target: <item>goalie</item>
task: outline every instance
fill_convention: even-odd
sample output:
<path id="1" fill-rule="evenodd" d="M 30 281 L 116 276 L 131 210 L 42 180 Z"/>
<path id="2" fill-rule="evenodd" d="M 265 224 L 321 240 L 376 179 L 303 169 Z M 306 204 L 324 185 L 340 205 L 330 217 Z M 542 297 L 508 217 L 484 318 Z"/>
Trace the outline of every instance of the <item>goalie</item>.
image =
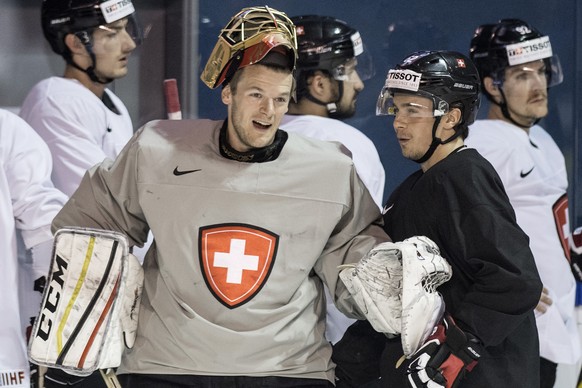
<path id="1" fill-rule="evenodd" d="M 432 330 L 428 338 L 416 349 L 407 349 L 405 338 L 382 338 L 385 344 L 380 363 L 382 387 L 442 387 L 450 388 L 539 387 L 539 345 L 533 311 L 540 298 L 542 286 L 529 245 L 528 237 L 516 224 L 515 215 L 498 175 L 489 163 L 473 149 L 465 148 L 463 141 L 478 111 L 480 81 L 476 68 L 468 58 L 459 53 L 447 51 L 426 51 L 411 54 L 394 69 L 390 70 L 378 100 L 377 113 L 394 115 L 394 129 L 405 157 L 419 163 L 420 169 L 407 178 L 390 196 L 384 211 L 384 228 L 394 241 L 402 241 L 412 236 L 426 236 L 436 243 L 452 268 L 452 277 L 438 288 L 444 299 L 445 314 L 434 326 L 432 317 L 437 304 L 424 303 L 429 306 L 422 320 L 410 321 L 402 320 L 401 333 L 411 329 L 416 333 Z M 404 363 L 396 365 L 404 355 Z"/>

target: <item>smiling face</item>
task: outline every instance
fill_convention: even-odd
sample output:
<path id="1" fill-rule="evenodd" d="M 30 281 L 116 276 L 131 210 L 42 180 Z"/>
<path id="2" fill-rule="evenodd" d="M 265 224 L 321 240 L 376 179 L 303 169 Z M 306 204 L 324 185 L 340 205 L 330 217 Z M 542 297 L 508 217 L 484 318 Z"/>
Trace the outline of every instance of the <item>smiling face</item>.
<path id="1" fill-rule="evenodd" d="M 96 28 L 93 33 L 93 50 L 96 60 L 96 74 L 105 79 L 115 79 L 120 78 L 126 75 L 128 71 L 127 66 L 130 53 L 136 48 L 136 44 L 128 32 L 128 19 L 126 18 L 110 24 Z"/>
<path id="2" fill-rule="evenodd" d="M 260 64 L 245 67 L 237 71 L 242 72 L 236 81 L 236 86 L 234 92 L 231 87 L 232 82 L 222 90 L 222 102 L 228 106 L 228 121 L 227 138 L 231 147 L 240 152 L 244 152 L 270 145 L 273 141 L 283 115 L 287 112 L 293 84 L 293 77 L 290 71 L 271 68 Z"/>

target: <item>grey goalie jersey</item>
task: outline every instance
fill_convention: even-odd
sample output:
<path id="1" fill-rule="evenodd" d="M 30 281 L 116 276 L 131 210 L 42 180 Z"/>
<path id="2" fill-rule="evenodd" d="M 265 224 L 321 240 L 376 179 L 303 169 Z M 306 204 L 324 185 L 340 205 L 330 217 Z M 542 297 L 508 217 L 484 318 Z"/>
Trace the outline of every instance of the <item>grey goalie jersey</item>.
<path id="1" fill-rule="evenodd" d="M 89 170 L 75 194 L 54 221 L 53 229 L 70 225 L 116 230 L 125 233 L 135 245 L 144 243 L 150 228 L 155 240 L 144 261 L 145 281 L 135 347 L 125 355 L 119 373 L 278 376 L 326 379 L 334 381 L 330 346 L 325 337 L 325 305 L 322 280 L 335 294 L 339 309 L 358 317 L 345 288 L 338 280 L 338 265 L 357 261 L 375 245 L 388 239 L 377 222 L 381 222 L 379 209 L 357 176 L 351 159 L 340 152 L 340 145 L 304 138 L 291 133 L 278 159 L 263 163 L 239 162 L 220 156 L 218 139 L 222 121 L 185 120 L 181 121 L 157 121 L 146 124 L 127 145 L 115 162 L 107 161 Z"/>

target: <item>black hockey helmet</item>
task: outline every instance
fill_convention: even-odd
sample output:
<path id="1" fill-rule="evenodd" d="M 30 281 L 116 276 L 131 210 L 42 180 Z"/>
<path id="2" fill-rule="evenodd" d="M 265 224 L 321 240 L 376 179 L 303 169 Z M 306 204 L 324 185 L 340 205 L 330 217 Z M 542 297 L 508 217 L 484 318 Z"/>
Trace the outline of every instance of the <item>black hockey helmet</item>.
<path id="1" fill-rule="evenodd" d="M 549 37 L 544 35 L 531 25 L 519 19 L 503 19 L 494 24 L 483 24 L 477 28 L 471 41 L 470 56 L 479 71 L 481 78 L 492 77 L 498 84 L 502 84 L 504 80 L 504 71 L 507 67 L 543 59 L 546 64 L 547 87 L 554 86 L 562 82 L 563 76 L 558 57 L 553 54 Z"/>
<path id="2" fill-rule="evenodd" d="M 41 20 L 44 36 L 50 44 L 54 52 L 68 59 L 70 55 L 64 41 L 65 36 L 71 33 L 75 34 L 83 31 L 90 32 L 94 29 L 127 17 L 130 21 L 127 29 L 136 44 L 141 44 L 142 34 L 135 18 L 135 10 L 131 0 L 43 0 L 41 10 Z"/>
<path id="3" fill-rule="evenodd" d="M 468 126 L 474 122 L 480 105 L 480 79 L 477 69 L 470 59 L 460 53 L 452 51 L 418 51 L 408 56 L 393 69 L 388 72 L 386 81 L 377 101 L 377 115 L 396 115 L 393 99 L 396 93 L 414 94 L 424 97 L 432 101 L 432 107 L 418 111 L 423 112 L 429 117 L 435 117 L 432 132 L 432 143 L 423 156 L 415 161 L 421 164 L 429 159 L 439 145 L 449 143 L 461 135 L 464 139 L 468 134 Z M 455 133 L 447 139 L 442 140 L 435 135 L 442 116 L 446 114 L 452 108 L 459 108 L 462 112 L 461 120 L 455 127 Z"/>
<path id="4" fill-rule="evenodd" d="M 462 110 L 462 124 L 468 126 L 474 122 L 480 105 L 480 80 L 478 72 L 471 60 L 462 54 L 452 51 L 420 51 L 407 56 L 404 60 L 388 73 L 386 81 L 377 102 L 377 115 L 394 114 L 392 101 L 394 94 L 400 92 L 420 95 L 433 100 L 433 116 L 443 116 L 453 104 L 458 105 Z"/>
<path id="5" fill-rule="evenodd" d="M 325 70 L 338 80 L 347 80 L 344 66 L 351 59 L 358 57 L 358 63 L 362 60 L 361 56 L 365 51 L 362 39 L 359 32 L 343 21 L 329 16 L 311 15 L 303 15 L 290 18 L 297 28 L 298 59 L 297 66 L 299 71 L 312 70 Z M 365 64 L 367 67 L 358 66 L 358 74 L 362 80 L 369 79 L 373 74 L 371 63 L 369 59 Z"/>

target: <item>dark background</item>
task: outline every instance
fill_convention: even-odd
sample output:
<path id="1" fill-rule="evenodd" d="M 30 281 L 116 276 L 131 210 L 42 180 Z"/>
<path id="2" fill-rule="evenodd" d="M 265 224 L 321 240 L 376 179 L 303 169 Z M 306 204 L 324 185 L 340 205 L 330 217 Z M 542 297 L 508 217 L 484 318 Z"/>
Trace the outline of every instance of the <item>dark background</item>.
<path id="1" fill-rule="evenodd" d="M 539 123 L 552 135 L 565 156 L 569 174 L 571 226 L 582 225 L 582 187 L 581 152 L 582 140 L 578 133 L 582 120 L 582 114 L 578 108 L 582 105 L 582 46 L 582 3 L 578 0 L 492 0 L 486 1 L 464 0 L 359 0 L 275 0 L 260 3 L 238 0 L 221 1 L 211 0 L 133 0 L 140 20 L 150 31 L 143 45 L 131 55 L 129 75 L 112 83 L 111 87 L 127 105 L 136 129 L 149 120 L 166 118 L 162 84 L 165 78 L 177 78 L 184 118 L 225 118 L 226 110 L 220 101 L 219 90 L 210 90 L 199 80 L 200 68 L 206 62 L 221 29 L 233 15 L 245 7 L 266 4 L 292 16 L 311 13 L 332 16 L 343 20 L 360 31 L 365 45 L 375 60 L 376 75 L 365 82 L 365 90 L 359 95 L 357 115 L 347 122 L 363 131 L 375 143 L 386 171 L 385 197 L 418 166 L 402 157 L 388 117 L 375 117 L 375 102 L 385 79 L 386 72 L 408 54 L 421 49 L 442 49 L 455 50 L 467 54 L 472 35 L 478 25 L 497 21 L 501 18 L 522 18 L 550 37 L 553 49 L 559 55 L 565 76 L 563 83 L 550 90 L 550 114 Z M 42 36 L 40 25 L 40 0 L 0 0 L 0 106 L 16 111 L 30 88 L 41 79 L 53 75 L 62 75 L 63 61 L 52 52 Z M 483 102 L 479 117 L 483 117 L 487 110 L 487 104 Z"/>
<path id="2" fill-rule="evenodd" d="M 388 70 L 411 52 L 423 49 L 448 49 L 468 54 L 469 45 L 475 28 L 481 24 L 494 22 L 502 18 L 520 18 L 530 23 L 544 34 L 550 35 L 553 51 L 559 55 L 565 76 L 564 83 L 550 90 L 550 114 L 540 123 L 554 138 L 566 156 L 570 174 L 571 196 L 571 210 L 580 213 L 581 200 L 574 200 L 574 190 L 579 183 L 577 161 L 580 140 L 577 131 L 581 115 L 573 108 L 580 105 L 580 75 L 579 54 L 576 49 L 580 42 L 580 6 L 574 1 L 464 1 L 460 0 L 398 1 L 337 1 L 329 0 L 307 1 L 292 1 L 272 0 L 267 4 L 292 16 L 309 13 L 332 16 L 343 20 L 360 31 L 365 45 L 374 59 L 376 75 L 365 82 L 365 88 L 359 97 L 356 117 L 345 121 L 364 132 L 376 144 L 386 171 L 385 198 L 405 177 L 418 168 L 417 164 L 403 158 L 393 133 L 391 120 L 387 116 L 375 117 L 375 103 Z M 201 63 L 205 63 L 213 47 L 221 27 L 240 9 L 255 4 L 247 1 L 231 1 L 222 3 L 219 10 L 211 1 L 201 1 L 200 6 L 200 47 Z M 217 118 L 223 118 L 226 112 L 216 93 L 200 85 L 199 92 L 199 115 Z M 484 100 L 478 117 L 484 117 L 487 110 L 487 104 Z"/>

